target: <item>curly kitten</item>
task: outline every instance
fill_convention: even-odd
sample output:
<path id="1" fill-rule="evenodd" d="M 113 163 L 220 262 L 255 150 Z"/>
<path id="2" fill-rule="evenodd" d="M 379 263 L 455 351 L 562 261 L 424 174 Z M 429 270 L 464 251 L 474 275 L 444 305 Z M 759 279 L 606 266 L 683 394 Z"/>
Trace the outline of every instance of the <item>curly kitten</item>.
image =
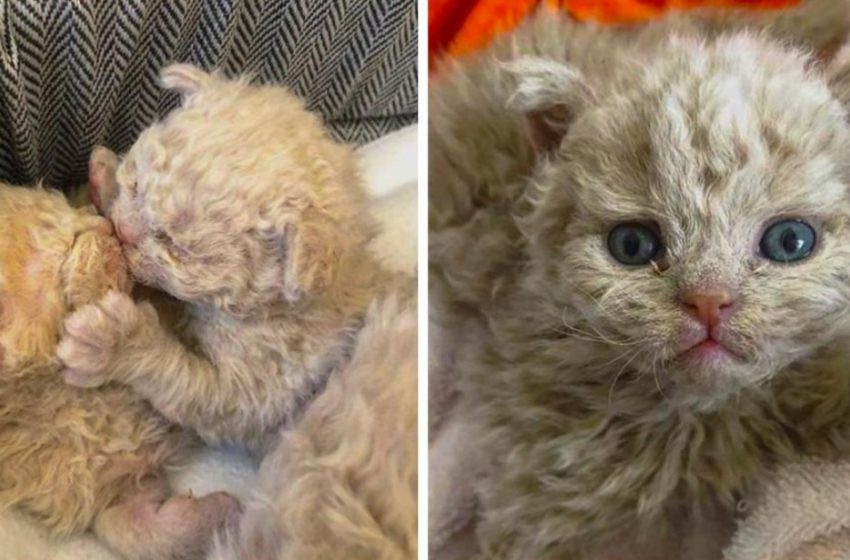
<path id="1" fill-rule="evenodd" d="M 230 560 L 234 558 L 312 560 L 413 560 L 417 553 L 417 438 L 417 312 L 412 302 L 392 297 L 370 308 L 350 362 L 331 377 L 326 386 L 292 427 L 282 431 L 278 445 L 261 463 L 258 486 L 265 498 L 249 505 L 240 528 L 240 535 L 215 551 L 210 560 Z"/>
<path id="2" fill-rule="evenodd" d="M 596 28 L 545 11 L 483 55 L 439 68 L 431 96 L 430 156 L 432 294 L 447 294 L 432 311 L 441 328 L 478 328 L 480 349 L 451 367 L 464 374 L 464 396 L 471 406 L 487 461 L 478 490 L 481 506 L 478 534 L 487 559 L 695 558 L 694 552 L 673 552 L 681 527 L 719 517 L 720 531 L 733 519 L 736 502 L 773 463 L 806 453 L 832 456 L 850 452 L 850 378 L 847 374 L 850 290 L 850 128 L 842 83 L 848 57 L 841 52 L 825 67 L 811 52 L 771 37 L 804 39 L 802 31 L 846 26 L 847 4 L 817 2 L 823 19 L 798 26 L 800 14 L 782 15 L 767 31 L 714 25 L 721 20 L 673 18 L 642 27 Z M 705 554 L 717 559 L 724 540 L 719 537 Z M 827 57 L 826 33 L 817 36 Z"/>
<path id="3" fill-rule="evenodd" d="M 74 210 L 58 192 L 0 185 L 0 506 L 14 506 L 35 516 L 56 536 L 67 536 L 90 528 L 114 550 L 129 559 L 176 559 L 201 554 L 211 543 L 214 530 L 238 510 L 238 504 L 228 495 L 215 494 L 199 499 L 170 496 L 162 470 L 192 446 L 193 440 L 125 388 L 110 386 L 93 392 L 67 386 L 61 379 L 54 348 L 65 316 L 79 307 L 97 300 L 110 290 L 129 291 L 130 283 L 118 243 L 108 222 L 87 209 Z"/>
<path id="4" fill-rule="evenodd" d="M 283 87 L 253 87 L 243 80 L 229 81 L 187 65 L 174 65 L 163 70 L 163 83 L 184 93 L 183 107 L 145 131 L 121 161 L 105 148 L 94 151 L 89 174 L 100 207 L 112 219 L 134 278 L 185 303 L 187 318 L 177 337 L 161 327 L 155 309 L 117 293 L 76 312 L 58 349 L 70 383 L 93 387 L 113 380 L 130 386 L 170 419 L 197 431 L 208 443 L 241 445 L 263 456 L 273 450 L 263 464 L 265 493 L 291 513 L 306 506 L 309 497 L 287 501 L 300 486 L 270 465 L 289 464 L 296 453 L 288 451 L 281 434 L 320 393 L 330 378 L 359 379 L 407 397 L 398 402 L 365 396 L 368 414 L 395 416 L 382 431 L 356 436 L 362 414 L 343 414 L 349 405 L 339 402 L 341 419 L 327 425 L 327 439 L 345 431 L 371 451 L 346 457 L 337 452 L 323 459 L 325 474 L 343 479 L 360 506 L 360 519 L 347 517 L 355 512 L 325 499 L 326 514 L 314 507 L 312 531 L 277 529 L 242 556 L 258 558 L 276 554 L 279 547 L 295 547 L 306 558 L 333 558 L 345 549 L 348 558 L 394 558 L 415 555 L 415 354 L 390 364 L 380 360 L 358 366 L 349 360 L 361 344 L 377 344 L 360 332 L 370 304 L 399 283 L 370 257 L 366 246 L 373 229 L 350 149 L 330 141 L 317 118 Z M 319 527 L 323 514 L 337 521 L 337 538 L 350 540 L 348 548 L 320 545 L 329 538 Z M 306 415 L 294 429 L 304 438 L 320 441 Z M 384 337 L 379 344 L 404 346 L 415 333 L 399 329 L 397 341 Z M 269 528 L 286 522 L 282 514 L 262 519 Z M 300 466 L 284 469 L 297 479 Z M 358 530 L 346 532 L 344 518 Z M 314 544 L 291 545 L 298 538 Z M 247 520 L 263 518 L 249 511 Z"/>

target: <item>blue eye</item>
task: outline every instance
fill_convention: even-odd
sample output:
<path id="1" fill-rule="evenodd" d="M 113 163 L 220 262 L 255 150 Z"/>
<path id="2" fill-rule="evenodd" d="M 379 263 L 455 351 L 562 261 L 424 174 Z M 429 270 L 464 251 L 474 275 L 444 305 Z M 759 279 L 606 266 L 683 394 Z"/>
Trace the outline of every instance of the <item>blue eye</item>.
<path id="1" fill-rule="evenodd" d="M 654 229 L 647 225 L 636 223 L 625 223 L 617 226 L 611 231 L 608 237 L 608 248 L 612 256 L 622 264 L 633 266 L 643 265 L 647 264 L 657 256 L 661 249 L 661 242 L 658 235 Z"/>
<path id="2" fill-rule="evenodd" d="M 806 258 L 812 253 L 816 242 L 816 233 L 813 227 L 804 221 L 797 219 L 790 219 L 775 223 L 767 229 L 760 242 L 761 255 L 770 260 L 785 263 L 795 262 Z"/>

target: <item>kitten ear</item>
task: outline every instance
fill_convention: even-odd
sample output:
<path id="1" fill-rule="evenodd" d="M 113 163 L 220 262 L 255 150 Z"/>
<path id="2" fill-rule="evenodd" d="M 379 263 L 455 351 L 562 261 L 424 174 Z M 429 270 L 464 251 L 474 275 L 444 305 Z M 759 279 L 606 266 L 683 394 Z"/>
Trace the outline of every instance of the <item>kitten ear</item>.
<path id="1" fill-rule="evenodd" d="M 576 114 L 582 110 L 593 97 L 592 93 L 583 76 L 579 71 L 563 63 L 538 57 L 523 57 L 503 65 L 504 69 L 516 79 L 515 91 L 508 101 L 508 107 L 525 115 L 528 121 L 532 141 L 537 149 L 542 152 L 551 151 L 557 148 Z"/>
<path id="2" fill-rule="evenodd" d="M 333 283 L 341 256 L 340 245 L 335 235 L 320 224 L 303 221 L 297 225 L 290 223 L 285 226 L 279 241 L 279 249 L 284 253 L 283 297 L 291 303 L 298 301 L 305 297 L 317 295 Z"/>
<path id="3" fill-rule="evenodd" d="M 826 78 L 833 96 L 847 109 L 850 109 L 850 42 L 846 42 L 840 48 L 836 48 L 829 56 L 826 62 L 825 71 Z"/>
<path id="4" fill-rule="evenodd" d="M 173 64 L 163 68 L 160 77 L 160 83 L 163 88 L 176 90 L 185 97 L 190 96 L 210 83 L 214 79 L 212 75 L 193 65 L 179 63 L 181 64 Z"/>
<path id="5" fill-rule="evenodd" d="M 90 199 L 101 212 L 106 214 L 117 194 L 116 170 L 119 164 L 119 158 L 114 152 L 103 146 L 95 146 L 89 158 L 88 182 Z"/>

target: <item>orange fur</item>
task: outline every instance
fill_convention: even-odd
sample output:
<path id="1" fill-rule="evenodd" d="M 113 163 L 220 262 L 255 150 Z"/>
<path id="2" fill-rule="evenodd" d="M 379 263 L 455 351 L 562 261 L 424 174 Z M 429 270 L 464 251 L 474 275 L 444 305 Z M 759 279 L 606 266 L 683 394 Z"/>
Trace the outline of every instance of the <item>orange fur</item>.
<path id="1" fill-rule="evenodd" d="M 627 24 L 645 21 L 663 16 L 667 11 L 706 8 L 745 8 L 761 10 L 785 8 L 799 4 L 801 0 L 465 0 L 444 0 L 431 3 L 429 14 L 430 57 L 432 61 L 443 52 L 452 56 L 461 56 L 483 49 L 496 37 L 512 30 L 541 5 L 557 10 L 563 10 L 579 21 L 591 21 L 606 24 Z"/>
<path id="2" fill-rule="evenodd" d="M 121 251 L 108 222 L 88 209 L 73 210 L 59 192 L 0 185 L 0 508 L 15 507 L 38 518 L 54 536 L 66 536 L 93 528 L 111 547 L 129 559 L 172 558 L 210 544 L 216 517 L 193 521 L 164 537 L 160 534 L 164 523 L 152 509 L 168 497 L 163 467 L 180 459 L 182 450 L 188 449 L 194 438 L 167 421 L 128 389 L 108 385 L 99 391 L 84 391 L 64 384 L 54 352 L 64 318 L 69 312 L 102 296 L 109 290 L 129 291 L 131 285 Z M 203 502 L 205 507 L 226 517 L 234 501 L 228 497 L 229 504 Z M 150 506 L 150 511 L 136 517 L 128 516 L 128 502 Z"/>

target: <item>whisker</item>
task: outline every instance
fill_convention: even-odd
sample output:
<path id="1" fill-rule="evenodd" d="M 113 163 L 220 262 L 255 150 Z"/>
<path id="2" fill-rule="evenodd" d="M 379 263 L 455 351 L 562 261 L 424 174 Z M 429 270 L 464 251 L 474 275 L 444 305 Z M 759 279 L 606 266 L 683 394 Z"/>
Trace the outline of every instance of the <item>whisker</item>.
<path id="1" fill-rule="evenodd" d="M 606 336 L 597 329 L 591 325 L 588 326 L 594 330 L 595 334 L 584 330 L 568 323 L 566 318 L 566 314 L 570 308 L 564 307 L 561 314 L 561 320 L 564 327 L 582 335 L 589 337 L 596 341 L 605 342 L 612 345 L 631 345 L 637 342 L 626 340 L 614 340 L 610 337 Z"/>
<path id="2" fill-rule="evenodd" d="M 651 366 L 653 378 L 657 389 L 663 400 L 668 401 L 670 400 L 666 395 L 662 389 L 658 376 L 658 371 L 659 361 L 657 357 L 653 359 Z"/>
<path id="3" fill-rule="evenodd" d="M 590 342 L 600 342 L 615 346 L 632 346 L 641 342 L 642 341 L 620 341 L 611 339 L 600 334 L 594 334 L 570 325 L 566 324 L 562 327 L 569 330 L 562 330 L 558 327 L 552 327 L 552 330 L 557 333 L 572 337 L 580 340 L 584 340 Z"/>
<path id="4" fill-rule="evenodd" d="M 631 356 L 623 365 L 614 377 L 608 392 L 608 406 L 611 407 L 613 402 L 613 395 L 616 384 L 621 375 L 625 372 L 628 366 L 641 352 L 642 348 L 638 348 L 634 350 Z M 629 353 L 627 352 L 617 357 L 618 359 Z"/>

